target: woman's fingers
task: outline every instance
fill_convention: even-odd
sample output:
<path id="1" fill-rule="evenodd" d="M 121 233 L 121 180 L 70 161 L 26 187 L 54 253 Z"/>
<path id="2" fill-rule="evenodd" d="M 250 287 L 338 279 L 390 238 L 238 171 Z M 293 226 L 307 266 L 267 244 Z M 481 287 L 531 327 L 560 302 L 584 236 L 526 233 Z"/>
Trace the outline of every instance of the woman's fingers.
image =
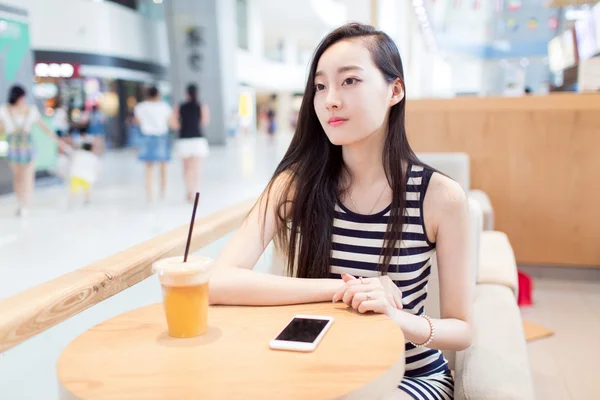
<path id="1" fill-rule="evenodd" d="M 352 305 L 351 303 L 352 308 L 357 310 L 362 302 L 366 300 L 367 298 L 367 293 L 362 292 L 355 295 L 352 300 Z"/>
<path id="2" fill-rule="evenodd" d="M 362 301 L 357 309 L 358 313 L 365 313 L 370 311 L 378 313 L 385 313 L 386 303 L 385 301 L 377 299 L 372 299 L 374 300 L 368 300 Z"/>
<path id="3" fill-rule="evenodd" d="M 399 310 L 403 310 L 402 296 L 401 292 L 397 291 L 393 294 L 393 301 L 389 303 L 391 303 L 396 308 Z"/>
<path id="4" fill-rule="evenodd" d="M 340 301 L 344 294 L 347 289 L 347 287 L 348 286 L 344 285 L 333 295 L 332 302 L 335 303 L 339 301 Z"/>
<path id="5" fill-rule="evenodd" d="M 360 277 L 358 278 L 348 274 L 342 274 L 341 276 L 345 284 L 333 295 L 332 300 L 334 303 L 341 300 L 346 304 L 350 306 L 352 305 L 352 299 L 356 293 L 364 292 L 368 292 L 376 290 L 384 290 L 380 282 L 377 278 L 364 278 Z"/>
<path id="6" fill-rule="evenodd" d="M 364 290 L 360 290 L 357 286 L 352 286 L 347 289 L 342 298 L 342 300 L 345 304 L 350 305 L 352 304 L 352 301 L 355 294 L 359 292 L 361 292 Z"/>

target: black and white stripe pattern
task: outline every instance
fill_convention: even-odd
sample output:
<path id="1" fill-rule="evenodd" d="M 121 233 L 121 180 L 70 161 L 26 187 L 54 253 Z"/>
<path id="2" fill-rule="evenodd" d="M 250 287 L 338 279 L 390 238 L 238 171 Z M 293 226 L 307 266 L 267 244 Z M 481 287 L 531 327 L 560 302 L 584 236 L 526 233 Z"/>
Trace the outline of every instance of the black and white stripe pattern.
<path id="1" fill-rule="evenodd" d="M 417 166 L 411 166 L 407 179 L 406 202 L 401 240 L 394 252 L 387 275 L 398 285 L 403 294 L 403 310 L 419 316 L 424 313 L 424 303 L 427 296 L 427 285 L 431 268 L 431 258 L 435 251 L 435 244 L 428 241 L 422 216 L 423 208 L 423 199 L 433 171 Z M 330 274 L 337 279 L 343 273 L 364 277 L 380 277 L 380 256 L 383 245 L 383 238 L 386 231 L 391 206 L 376 214 L 370 215 L 362 215 L 353 212 L 340 203 L 336 208 L 333 226 L 332 248 Z M 417 348 L 406 342 L 406 369 L 405 378 L 398 387 L 416 399 L 453 399 L 453 382 L 447 362 L 440 351 L 424 348 Z"/>

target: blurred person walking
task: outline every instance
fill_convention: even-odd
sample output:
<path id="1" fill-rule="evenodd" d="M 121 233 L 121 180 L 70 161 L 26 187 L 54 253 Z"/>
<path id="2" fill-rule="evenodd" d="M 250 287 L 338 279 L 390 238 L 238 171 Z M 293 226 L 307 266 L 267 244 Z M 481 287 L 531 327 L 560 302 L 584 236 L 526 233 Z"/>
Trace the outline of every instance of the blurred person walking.
<path id="1" fill-rule="evenodd" d="M 104 153 L 105 149 L 105 131 L 104 127 L 105 119 L 104 115 L 100 109 L 95 103 L 92 107 L 88 117 L 88 121 L 87 132 L 93 139 L 95 149 L 94 153 L 99 154 Z"/>
<path id="2" fill-rule="evenodd" d="M 70 170 L 70 203 L 72 206 L 77 195 L 81 188 L 84 193 L 84 200 L 85 204 L 89 204 L 91 200 L 91 189 L 97 178 L 99 167 L 98 146 L 98 142 L 96 137 L 83 133 L 81 139 L 81 146 L 73 152 Z"/>
<path id="3" fill-rule="evenodd" d="M 62 100 L 57 97 L 52 124 L 57 136 L 63 138 L 67 139 L 70 133 L 70 126 L 68 112 L 67 108 L 62 104 Z"/>
<path id="4" fill-rule="evenodd" d="M 169 128 L 175 130 L 179 127 L 172 109 L 166 102 L 162 101 L 159 91 L 156 87 L 152 87 L 148 90 L 147 99 L 134 107 L 134 121 L 140 125 L 141 132 L 141 136 L 138 143 L 138 159 L 146 164 L 145 178 L 145 183 L 147 200 L 150 204 L 152 200 L 153 176 L 154 164 L 160 164 L 160 197 L 165 198 L 167 179 L 167 164 L 170 160 L 171 156 L 170 151 Z"/>
<path id="5" fill-rule="evenodd" d="M 176 110 L 176 117 L 180 124 L 179 135 L 179 139 L 176 144 L 176 151 L 183 163 L 184 178 L 186 186 L 186 197 L 189 202 L 193 202 L 195 194 L 199 190 L 201 170 L 201 160 L 209 155 L 209 149 L 208 142 L 204 136 L 203 129 L 209 122 L 209 110 L 207 105 L 200 103 L 198 99 L 198 90 L 195 85 L 191 84 L 187 87 L 187 101 L 181 104 Z"/>
<path id="6" fill-rule="evenodd" d="M 70 152 L 70 146 L 61 140 L 53 130 L 41 119 L 41 115 L 37 107 L 26 103 L 26 93 L 23 87 L 14 84 L 9 91 L 7 104 L 0 105 L 0 132 L 7 133 L 9 148 L 8 159 L 13 177 L 13 187 L 18 201 L 17 216 L 26 216 L 34 190 L 34 184 L 35 172 L 34 165 L 35 151 L 31 133 L 34 125 L 38 127 L 51 139 L 57 143 L 61 151 Z"/>

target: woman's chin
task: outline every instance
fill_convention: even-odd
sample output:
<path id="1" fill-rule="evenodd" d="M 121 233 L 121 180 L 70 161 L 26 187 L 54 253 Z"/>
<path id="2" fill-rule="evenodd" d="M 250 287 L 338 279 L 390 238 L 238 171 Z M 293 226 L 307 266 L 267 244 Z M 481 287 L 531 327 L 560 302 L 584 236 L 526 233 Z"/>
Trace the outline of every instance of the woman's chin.
<path id="1" fill-rule="evenodd" d="M 349 145 L 354 143 L 358 141 L 358 139 L 357 138 L 352 136 L 352 135 L 345 134 L 341 132 L 326 132 L 326 134 L 329 140 L 333 145 L 340 146 Z"/>

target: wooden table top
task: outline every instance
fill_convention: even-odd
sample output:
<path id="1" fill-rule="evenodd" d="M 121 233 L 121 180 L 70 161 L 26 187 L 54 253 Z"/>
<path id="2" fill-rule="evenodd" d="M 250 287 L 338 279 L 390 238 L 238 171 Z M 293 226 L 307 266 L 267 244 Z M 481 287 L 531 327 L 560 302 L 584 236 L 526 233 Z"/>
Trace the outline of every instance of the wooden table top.
<path id="1" fill-rule="evenodd" d="M 189 339 L 174 339 L 168 336 L 162 303 L 158 303 L 131 311 L 106 321 L 89 330 L 69 344 L 59 359 L 57 368 L 62 399 L 146 399 L 338 399 L 361 399 L 378 398 L 394 391 L 404 375 L 404 337 L 399 327 L 384 315 L 371 314 L 362 315 L 340 303 L 326 303 L 271 307 L 246 307 L 212 306 L 209 312 L 209 331 L 205 336 Z M 311 353 L 277 351 L 269 349 L 269 342 L 295 314 L 327 315 L 335 317 L 332 326 L 315 351 Z"/>

